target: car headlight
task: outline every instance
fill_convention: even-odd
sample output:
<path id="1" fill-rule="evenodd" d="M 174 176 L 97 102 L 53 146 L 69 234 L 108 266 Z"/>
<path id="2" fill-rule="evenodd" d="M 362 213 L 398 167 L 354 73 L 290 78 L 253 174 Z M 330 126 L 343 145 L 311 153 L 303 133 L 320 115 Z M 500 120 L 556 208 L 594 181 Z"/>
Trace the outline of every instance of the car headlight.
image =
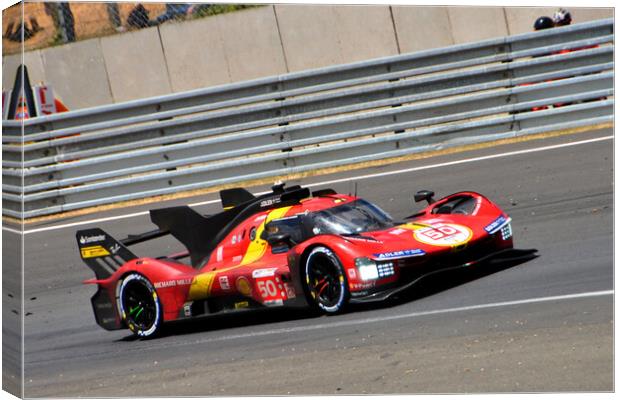
<path id="1" fill-rule="evenodd" d="M 370 280 L 374 280 L 384 278 L 388 276 L 394 275 L 394 264 L 391 262 L 378 262 L 368 258 L 364 257 L 362 258 L 358 258 L 355 260 L 355 264 L 359 273 L 360 279 L 366 281 Z"/>
<path id="2" fill-rule="evenodd" d="M 501 229 L 501 233 L 503 241 L 504 240 L 508 240 L 511 236 L 512 238 L 512 232 L 511 225 L 512 224 L 508 223 Z"/>
<path id="3" fill-rule="evenodd" d="M 358 258 L 355 260 L 355 264 L 359 273 L 360 279 L 365 281 L 378 279 L 379 275 L 376 262 L 368 258 L 364 257 L 365 258 Z"/>

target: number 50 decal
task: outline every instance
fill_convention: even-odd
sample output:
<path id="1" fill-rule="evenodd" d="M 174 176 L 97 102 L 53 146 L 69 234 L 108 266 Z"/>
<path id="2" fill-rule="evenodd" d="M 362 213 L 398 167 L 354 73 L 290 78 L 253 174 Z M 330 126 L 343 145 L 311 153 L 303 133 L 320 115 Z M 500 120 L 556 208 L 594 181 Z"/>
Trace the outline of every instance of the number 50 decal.
<path id="1" fill-rule="evenodd" d="M 265 301 L 274 300 L 280 300 L 287 297 L 283 286 L 278 277 L 265 277 L 267 278 L 258 279 L 256 280 L 257 286 L 261 296 Z"/>
<path id="2" fill-rule="evenodd" d="M 277 297 L 278 293 L 278 291 L 274 282 L 275 281 L 269 280 L 265 280 L 267 281 L 261 281 L 257 282 L 258 287 L 262 297 L 264 298 L 273 297 Z"/>
<path id="3" fill-rule="evenodd" d="M 439 223 L 431 226 L 415 230 L 414 235 L 415 239 L 423 243 L 438 246 L 456 246 L 465 243 L 471 239 L 472 235 L 472 231 L 463 225 Z"/>

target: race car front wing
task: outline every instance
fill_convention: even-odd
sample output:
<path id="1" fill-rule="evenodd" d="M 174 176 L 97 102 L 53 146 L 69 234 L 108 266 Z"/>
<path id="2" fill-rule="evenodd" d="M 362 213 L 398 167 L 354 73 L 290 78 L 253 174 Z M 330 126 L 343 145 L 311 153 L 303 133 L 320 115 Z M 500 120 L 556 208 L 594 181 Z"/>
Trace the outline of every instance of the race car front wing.
<path id="1" fill-rule="evenodd" d="M 423 279 L 433 275 L 455 270 L 470 268 L 474 266 L 487 263 L 500 264 L 504 264 L 512 262 L 524 262 L 539 256 L 535 254 L 538 250 L 536 249 L 511 249 L 503 249 L 486 255 L 477 259 L 455 265 L 434 265 L 417 274 L 413 274 L 413 279 L 406 280 L 404 283 L 400 282 L 386 287 L 380 287 L 372 291 L 362 292 L 357 292 L 357 297 L 353 292 L 350 301 L 352 303 L 361 303 L 378 302 L 383 301 L 410 288 L 418 283 Z"/>

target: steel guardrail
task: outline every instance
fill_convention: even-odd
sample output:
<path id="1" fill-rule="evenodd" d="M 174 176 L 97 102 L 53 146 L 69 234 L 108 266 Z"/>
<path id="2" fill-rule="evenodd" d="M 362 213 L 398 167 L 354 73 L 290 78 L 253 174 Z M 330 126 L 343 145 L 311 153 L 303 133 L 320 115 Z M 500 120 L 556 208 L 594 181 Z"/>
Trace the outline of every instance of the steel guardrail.
<path id="1" fill-rule="evenodd" d="M 63 126 L 79 126 L 97 120 L 101 121 L 132 115 L 143 115 L 164 110 L 168 110 L 232 99 L 296 88 L 372 75 L 382 72 L 405 70 L 416 67 L 461 61 L 466 58 L 478 58 L 483 56 L 563 43 L 571 41 L 613 34 L 613 19 L 604 19 L 554 29 L 496 38 L 473 43 L 469 43 L 352 63 L 332 66 L 274 76 L 167 95 L 72 111 L 63 115 L 59 114 L 36 118 L 36 122 L 25 121 L 26 132 L 34 125 L 46 123 L 50 126 L 46 130 L 56 129 Z M 19 123 L 9 121 L 4 127 L 20 129 Z"/>
<path id="2" fill-rule="evenodd" d="M 602 20 L 550 30 L 318 69 L 36 118 L 24 121 L 22 137 L 18 121 L 3 121 L 3 215 L 27 218 L 105 204 L 237 182 L 385 158 L 476 142 L 604 121 L 613 122 L 613 20 Z"/>

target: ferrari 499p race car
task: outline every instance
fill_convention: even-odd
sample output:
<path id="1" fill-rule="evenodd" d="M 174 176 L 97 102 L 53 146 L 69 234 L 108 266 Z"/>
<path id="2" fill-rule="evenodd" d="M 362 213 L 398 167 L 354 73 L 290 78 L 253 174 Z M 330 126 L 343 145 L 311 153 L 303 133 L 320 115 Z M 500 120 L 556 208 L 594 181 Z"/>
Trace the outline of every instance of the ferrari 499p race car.
<path id="1" fill-rule="evenodd" d="M 285 188 L 281 183 L 273 187 L 272 192 L 256 197 L 242 188 L 222 190 L 220 195 L 224 211 L 213 215 L 202 215 L 186 206 L 150 210 L 151 220 L 159 229 L 117 241 L 99 228 L 77 231 L 76 236 L 81 257 L 97 277 L 84 283 L 98 285 L 97 293 L 91 299 L 97 324 L 108 330 L 127 328 L 137 336 L 145 338 L 157 335 L 165 322 L 224 312 L 278 306 L 309 306 L 328 314 L 341 312 L 348 303 L 381 301 L 411 286 L 423 277 L 442 271 L 476 265 L 491 259 L 512 259 L 531 256 L 536 250 L 513 250 L 511 218 L 486 198 L 475 192 L 460 192 L 435 201 L 431 191 L 420 191 L 415 196 L 416 201 L 428 201 L 428 207 L 398 223 L 377 206 L 360 198 L 326 189 L 313 192 L 299 186 Z M 163 236 L 170 234 L 187 248 L 184 252 L 155 258 L 139 257 L 129 250 L 128 246 Z"/>

